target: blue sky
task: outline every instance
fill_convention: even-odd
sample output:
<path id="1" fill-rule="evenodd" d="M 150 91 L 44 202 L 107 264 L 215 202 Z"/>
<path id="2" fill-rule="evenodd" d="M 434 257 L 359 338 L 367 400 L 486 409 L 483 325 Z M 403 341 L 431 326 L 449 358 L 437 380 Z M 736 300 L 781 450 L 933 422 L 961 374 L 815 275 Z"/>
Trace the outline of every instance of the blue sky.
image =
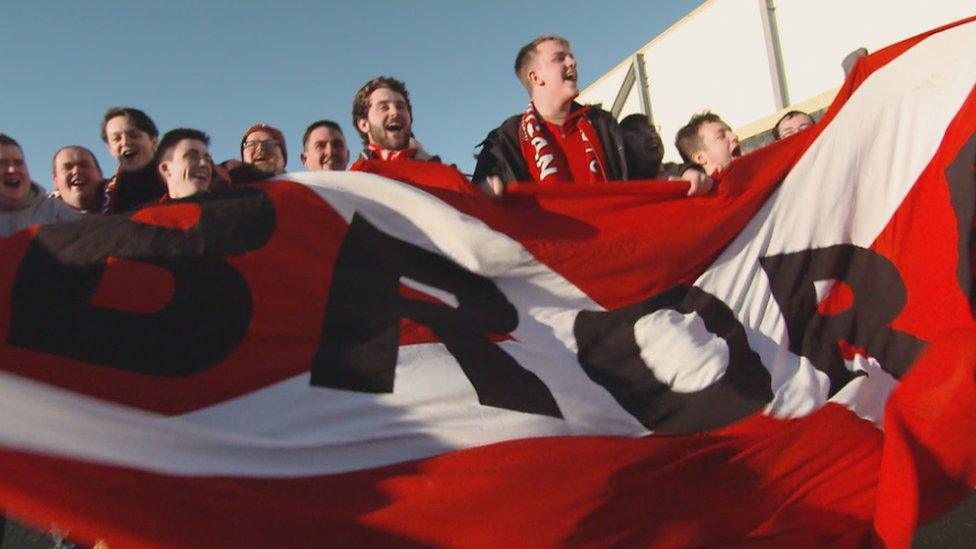
<path id="1" fill-rule="evenodd" d="M 238 157 L 241 133 L 252 123 L 264 122 L 283 129 L 288 145 L 288 170 L 300 171 L 301 135 L 308 123 L 323 117 L 340 122 L 354 151 L 361 147 L 351 121 L 351 97 L 365 81 L 382 73 L 406 81 L 414 109 L 414 132 L 429 151 L 471 173 L 475 145 L 506 117 L 523 110 L 528 98 L 511 70 L 517 48 L 538 35 L 553 32 L 571 39 L 580 68 L 582 88 L 703 2 L 699 0 L 630 0 L 601 4 L 579 1 L 438 2 L 425 0 L 352 2 L 276 1 L 107 1 L 71 2 L 56 0 L 42 2 L 12 2 L 4 7 L 5 27 L 0 39 L 4 54 L 0 82 L 0 130 L 16 138 L 23 146 L 34 181 L 50 188 L 50 158 L 61 145 L 81 144 L 94 150 L 107 173 L 116 167 L 98 136 L 101 118 L 108 106 L 130 106 L 145 109 L 163 132 L 176 127 L 196 127 L 209 133 L 215 161 Z"/>

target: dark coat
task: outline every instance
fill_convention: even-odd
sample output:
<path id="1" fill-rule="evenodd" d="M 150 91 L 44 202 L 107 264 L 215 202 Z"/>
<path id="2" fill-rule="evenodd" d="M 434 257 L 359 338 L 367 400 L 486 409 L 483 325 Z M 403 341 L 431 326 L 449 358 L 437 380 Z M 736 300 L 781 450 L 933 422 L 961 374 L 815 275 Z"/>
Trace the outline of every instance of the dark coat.
<path id="1" fill-rule="evenodd" d="M 518 114 L 509 118 L 499 127 L 491 131 L 482 143 L 473 178 L 475 182 L 483 181 L 490 175 L 499 176 L 504 183 L 533 181 L 523 156 L 519 138 L 519 127 L 522 115 Z M 624 143 L 625 137 L 611 113 L 592 106 L 587 114 L 603 149 L 607 179 L 611 181 L 625 180 L 629 178 L 628 165 Z M 581 106 L 574 103 L 573 110 Z"/>

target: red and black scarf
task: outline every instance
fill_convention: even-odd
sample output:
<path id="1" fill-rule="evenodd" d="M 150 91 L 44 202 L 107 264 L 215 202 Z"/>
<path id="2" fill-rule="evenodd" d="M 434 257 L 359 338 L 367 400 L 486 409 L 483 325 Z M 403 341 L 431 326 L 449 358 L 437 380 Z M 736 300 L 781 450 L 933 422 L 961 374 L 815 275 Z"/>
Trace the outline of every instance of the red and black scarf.
<path id="1" fill-rule="evenodd" d="M 414 159 L 417 154 L 418 148 L 406 148 L 399 150 L 392 150 L 383 148 L 375 144 L 371 143 L 367 145 L 367 149 L 374 158 L 387 161 L 410 160 Z"/>
<path id="2" fill-rule="evenodd" d="M 553 143 L 555 139 L 545 124 L 541 122 L 531 101 L 521 119 L 519 131 L 521 150 L 533 180 L 541 183 L 550 182 L 565 182 L 572 181 L 573 177 L 565 155 L 555 154 Z M 586 114 L 590 107 L 584 106 L 573 112 L 572 117 L 585 145 L 586 163 L 589 168 L 589 180 L 580 182 L 590 183 L 606 181 L 606 173 L 595 150 L 593 143 L 598 141 L 593 127 Z"/>

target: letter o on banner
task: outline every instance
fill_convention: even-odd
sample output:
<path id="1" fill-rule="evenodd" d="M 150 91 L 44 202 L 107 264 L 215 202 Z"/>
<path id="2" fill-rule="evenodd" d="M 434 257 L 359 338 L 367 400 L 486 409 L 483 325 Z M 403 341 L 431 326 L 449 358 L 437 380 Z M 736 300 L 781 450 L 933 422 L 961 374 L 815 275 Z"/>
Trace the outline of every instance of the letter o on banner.
<path id="1" fill-rule="evenodd" d="M 577 317 L 574 328 L 578 349 L 578 360 L 590 379 L 607 389 L 619 404 L 650 430 L 677 433 L 694 433 L 720 428 L 759 411 L 773 399 L 770 375 L 758 356 L 749 346 L 743 326 L 723 302 L 699 288 L 678 286 L 636 304 L 612 311 L 582 311 Z M 681 365 L 647 364 L 663 354 L 655 339 L 685 347 L 702 342 L 702 352 L 693 358 L 706 363 L 701 367 L 689 366 L 699 377 L 690 379 L 682 374 Z M 637 342 L 636 332 L 640 332 L 641 344 Z M 718 361 L 727 356 L 724 366 Z M 686 332 L 679 336 L 674 330 Z"/>

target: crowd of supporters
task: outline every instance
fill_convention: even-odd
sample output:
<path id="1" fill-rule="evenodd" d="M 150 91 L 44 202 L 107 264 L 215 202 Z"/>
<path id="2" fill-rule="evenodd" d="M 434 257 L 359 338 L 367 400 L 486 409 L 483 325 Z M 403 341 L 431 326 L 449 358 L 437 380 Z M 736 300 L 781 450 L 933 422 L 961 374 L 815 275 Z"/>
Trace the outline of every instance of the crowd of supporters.
<path id="1" fill-rule="evenodd" d="M 675 142 L 684 162 L 663 164 L 663 143 L 655 128 L 641 114 L 630 115 L 619 123 L 608 111 L 575 102 L 579 94 L 577 66 L 568 40 L 554 35 L 543 35 L 521 48 L 516 57 L 515 73 L 529 95 L 528 107 L 490 132 L 481 144 L 472 183 L 494 198 L 501 198 L 510 182 L 565 183 L 593 183 L 642 179 L 681 179 L 689 182 L 688 196 L 707 194 L 713 186 L 712 174 L 727 168 L 739 153 L 739 138 L 719 116 L 709 112 L 696 114 L 678 131 Z M 113 106 L 104 115 L 100 136 L 117 163 L 113 176 L 107 178 L 92 151 L 78 144 L 61 147 L 52 158 L 53 191 L 49 194 L 31 179 L 22 149 L 12 137 L 0 132 L 0 170 L 4 179 L 0 193 L 0 235 L 5 236 L 29 226 L 78 219 L 81 215 L 110 214 L 271 178 L 284 172 L 287 159 L 286 139 L 279 129 L 263 123 L 250 126 L 241 137 L 240 158 L 215 163 L 209 153 L 209 137 L 201 130 L 177 127 L 160 137 L 156 124 L 144 111 L 135 108 Z M 377 77 L 364 84 L 354 95 L 351 120 L 362 141 L 362 150 L 349 169 L 363 169 L 367 162 L 408 160 L 440 162 L 440 158 L 425 151 L 412 132 L 413 113 L 406 84 L 391 77 Z M 309 125 L 302 137 L 301 161 L 309 171 L 345 170 L 351 158 L 348 142 L 339 124 L 330 120 L 318 120 Z M 772 132 L 777 139 L 785 138 L 814 124 L 807 114 L 791 110 L 776 125 Z"/>

